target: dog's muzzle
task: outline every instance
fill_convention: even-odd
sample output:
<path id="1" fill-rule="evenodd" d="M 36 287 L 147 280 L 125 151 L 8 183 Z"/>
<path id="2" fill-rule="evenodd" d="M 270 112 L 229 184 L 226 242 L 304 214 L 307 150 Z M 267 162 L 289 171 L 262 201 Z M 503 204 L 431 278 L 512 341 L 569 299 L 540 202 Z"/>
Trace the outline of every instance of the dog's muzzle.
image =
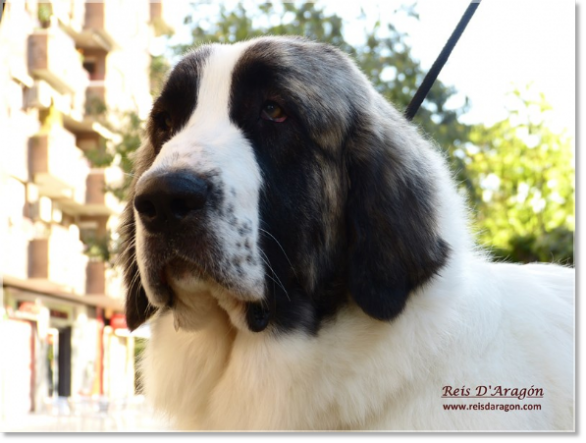
<path id="1" fill-rule="evenodd" d="M 186 245 L 182 238 L 185 233 L 201 230 L 206 230 L 202 223 L 209 205 L 209 200 L 213 200 L 210 196 L 212 186 L 210 182 L 190 172 L 176 171 L 149 176 L 139 182 L 136 189 L 133 204 L 146 231 L 151 236 L 164 244 L 170 245 L 171 251 L 180 250 Z M 251 331 L 256 332 L 264 331 L 270 322 L 271 313 L 269 308 L 260 303 L 248 302 L 246 306 L 246 319 Z M 190 266 L 194 266 L 195 260 L 190 260 Z M 180 324 L 186 325 L 187 321 L 183 319 Z M 171 262 L 171 266 L 177 267 L 175 262 Z"/>

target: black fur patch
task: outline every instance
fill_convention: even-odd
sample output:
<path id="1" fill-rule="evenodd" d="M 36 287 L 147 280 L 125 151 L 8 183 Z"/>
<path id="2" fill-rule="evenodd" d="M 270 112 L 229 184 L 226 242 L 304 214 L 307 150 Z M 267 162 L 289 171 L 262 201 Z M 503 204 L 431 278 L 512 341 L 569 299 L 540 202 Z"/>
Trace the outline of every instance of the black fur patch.
<path id="1" fill-rule="evenodd" d="M 203 47 L 185 56 L 177 65 L 170 74 L 160 95 L 153 104 L 148 125 L 148 134 L 156 153 L 160 152 L 161 146 L 183 127 L 196 109 L 200 74 L 210 54 L 210 47 Z"/>
<path id="2" fill-rule="evenodd" d="M 392 133 L 385 133 L 383 137 L 375 137 L 371 131 L 363 131 L 371 125 L 364 122 L 348 145 L 348 166 L 351 188 L 349 192 L 346 212 L 349 240 L 349 290 L 357 304 L 369 315 L 380 320 L 389 320 L 397 316 L 402 310 L 410 292 L 424 284 L 446 264 L 450 247 L 437 235 L 437 218 L 432 173 L 426 167 L 426 160 L 409 151 L 410 147 L 397 145 Z"/>

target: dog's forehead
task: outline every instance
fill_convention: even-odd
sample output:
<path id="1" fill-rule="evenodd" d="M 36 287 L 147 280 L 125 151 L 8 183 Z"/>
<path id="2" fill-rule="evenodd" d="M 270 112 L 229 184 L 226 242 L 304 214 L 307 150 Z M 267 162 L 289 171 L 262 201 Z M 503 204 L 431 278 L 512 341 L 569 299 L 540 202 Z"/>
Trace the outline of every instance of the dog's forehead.
<path id="1" fill-rule="evenodd" d="M 322 60 L 316 45 L 302 39 L 290 38 L 264 37 L 234 44 L 212 44 L 203 46 L 189 54 L 177 65 L 170 77 L 168 82 L 171 89 L 177 85 L 184 85 L 190 81 L 196 85 L 197 106 L 206 109 L 207 114 L 221 109 L 226 110 L 229 104 L 231 89 L 239 76 L 243 73 L 260 67 L 264 71 L 273 69 L 282 71 L 288 67 L 295 71 L 311 71 L 311 64 L 324 62 L 328 60 Z"/>
<path id="2" fill-rule="evenodd" d="M 197 83 L 197 99 L 193 113 L 187 124 L 188 127 L 196 121 L 206 121 L 211 118 L 224 119 L 228 117 L 228 106 L 230 98 L 230 89 L 232 82 L 232 71 L 245 50 L 246 44 L 224 45 L 216 44 L 203 48 L 195 53 L 189 55 L 188 58 L 201 58 L 202 52 L 204 58 L 197 71 L 192 73 L 192 81 Z"/>
<path id="3" fill-rule="evenodd" d="M 238 65 L 248 64 L 266 51 L 251 50 L 251 48 L 257 49 L 262 46 L 262 42 L 257 39 L 233 44 L 212 44 L 202 46 L 188 54 L 181 60 L 173 70 L 158 101 L 165 108 L 172 108 L 176 113 L 178 102 L 185 113 L 191 117 L 185 122 L 188 126 L 203 117 L 227 118 L 231 89 L 233 85 L 233 74 Z M 275 41 L 270 43 L 273 48 L 281 45 L 279 41 Z"/>

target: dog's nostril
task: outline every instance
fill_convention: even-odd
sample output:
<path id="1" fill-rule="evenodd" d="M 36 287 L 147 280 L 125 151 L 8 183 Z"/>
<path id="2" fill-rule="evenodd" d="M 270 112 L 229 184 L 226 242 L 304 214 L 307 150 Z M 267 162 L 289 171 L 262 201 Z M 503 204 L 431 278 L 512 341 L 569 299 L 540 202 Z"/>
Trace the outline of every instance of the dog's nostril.
<path id="1" fill-rule="evenodd" d="M 143 199 L 137 198 L 135 201 L 135 207 L 138 212 L 143 216 L 152 218 L 157 216 L 157 211 L 155 206 L 152 201 L 147 199 Z"/>
<path id="2" fill-rule="evenodd" d="M 205 202 L 204 198 L 197 198 L 197 196 L 193 196 L 189 198 L 176 198 L 171 200 L 170 205 L 170 209 L 172 214 L 178 217 L 185 217 L 189 212 L 200 209 L 204 206 Z"/>
<path id="3" fill-rule="evenodd" d="M 180 217 L 184 217 L 190 210 L 187 205 L 186 201 L 178 199 L 173 199 L 170 203 L 170 208 L 172 213 L 177 216 Z"/>

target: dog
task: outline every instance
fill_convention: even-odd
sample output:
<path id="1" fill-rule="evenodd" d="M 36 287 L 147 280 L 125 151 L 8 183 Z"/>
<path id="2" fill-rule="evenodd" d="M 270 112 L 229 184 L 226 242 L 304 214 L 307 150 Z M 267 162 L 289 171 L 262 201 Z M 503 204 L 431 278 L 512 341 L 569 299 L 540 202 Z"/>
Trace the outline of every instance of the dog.
<path id="1" fill-rule="evenodd" d="M 180 430 L 573 430 L 574 374 L 573 368 L 574 270 L 557 265 L 495 263 L 475 245 L 464 200 L 458 191 L 443 154 L 374 89 L 349 56 L 331 46 L 296 37 L 263 37 L 231 45 L 209 44 L 187 54 L 173 69 L 149 116 L 146 143 L 137 151 L 129 201 L 122 218 L 120 255 L 127 290 L 126 319 L 131 330 L 149 320 L 152 335 L 141 363 L 146 398 Z"/>

